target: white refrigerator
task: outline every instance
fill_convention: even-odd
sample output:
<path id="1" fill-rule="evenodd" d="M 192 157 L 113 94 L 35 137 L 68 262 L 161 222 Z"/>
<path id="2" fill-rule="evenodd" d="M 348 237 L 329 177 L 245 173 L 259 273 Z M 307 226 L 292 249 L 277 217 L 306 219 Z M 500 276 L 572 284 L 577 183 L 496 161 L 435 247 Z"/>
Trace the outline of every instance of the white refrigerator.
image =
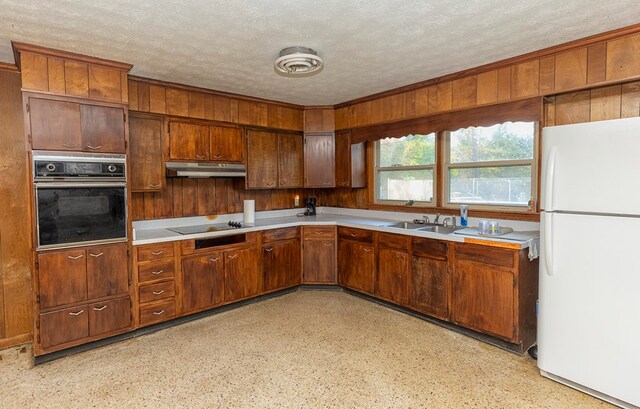
<path id="1" fill-rule="evenodd" d="M 538 366 L 542 375 L 625 408 L 640 407 L 640 243 L 640 191 L 640 117 L 543 128 L 542 140 L 541 227 L 541 247 L 538 328 Z"/>

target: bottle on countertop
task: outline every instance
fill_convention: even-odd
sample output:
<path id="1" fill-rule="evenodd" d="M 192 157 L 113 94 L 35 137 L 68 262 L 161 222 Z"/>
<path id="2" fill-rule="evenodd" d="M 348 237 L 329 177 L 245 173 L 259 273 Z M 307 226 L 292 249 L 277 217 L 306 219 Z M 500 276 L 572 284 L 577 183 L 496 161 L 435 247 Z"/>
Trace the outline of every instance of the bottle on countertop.
<path id="1" fill-rule="evenodd" d="M 532 213 L 536 211 L 536 199 L 533 197 L 531 197 L 528 202 L 527 204 L 528 212 L 530 212 Z"/>
<path id="2" fill-rule="evenodd" d="M 467 227 L 468 223 L 468 205 L 460 205 L 460 226 L 465 227 Z"/>

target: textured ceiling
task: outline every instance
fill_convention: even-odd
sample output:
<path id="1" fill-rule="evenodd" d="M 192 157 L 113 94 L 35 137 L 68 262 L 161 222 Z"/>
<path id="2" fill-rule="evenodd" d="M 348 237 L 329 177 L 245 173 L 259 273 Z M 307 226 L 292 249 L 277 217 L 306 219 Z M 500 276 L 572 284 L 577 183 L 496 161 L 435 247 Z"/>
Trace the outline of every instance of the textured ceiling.
<path id="1" fill-rule="evenodd" d="M 333 104 L 521 54 L 598 33 L 640 22 L 640 9 L 636 0 L 515 0 L 435 0 L 423 1 L 389 0 L 374 1 L 314 0 L 211 1 L 143 0 L 77 1 L 0 0 L 0 61 L 13 62 L 10 40 L 21 41 L 134 64 L 131 74 L 235 93 L 307 105 Z M 325 69 L 316 76 L 302 78 L 287 78 L 275 74 L 273 63 L 280 49 L 296 45 L 314 48 L 325 60 Z"/>

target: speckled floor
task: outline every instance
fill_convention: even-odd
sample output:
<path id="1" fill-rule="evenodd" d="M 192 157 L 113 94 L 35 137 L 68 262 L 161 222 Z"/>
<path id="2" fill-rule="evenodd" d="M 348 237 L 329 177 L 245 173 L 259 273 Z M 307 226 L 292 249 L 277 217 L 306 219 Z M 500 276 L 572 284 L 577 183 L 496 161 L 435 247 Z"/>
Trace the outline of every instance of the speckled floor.
<path id="1" fill-rule="evenodd" d="M 253 304 L 155 333 L 61 359 L 32 368 L 28 353 L 21 353 L 15 348 L 0 352 L 0 408 L 247 408 L 251 407 L 326 408 L 580 408 L 610 407 L 605 403 L 541 377 L 532 359 L 517 356 L 418 319 L 344 293 L 303 291 Z"/>

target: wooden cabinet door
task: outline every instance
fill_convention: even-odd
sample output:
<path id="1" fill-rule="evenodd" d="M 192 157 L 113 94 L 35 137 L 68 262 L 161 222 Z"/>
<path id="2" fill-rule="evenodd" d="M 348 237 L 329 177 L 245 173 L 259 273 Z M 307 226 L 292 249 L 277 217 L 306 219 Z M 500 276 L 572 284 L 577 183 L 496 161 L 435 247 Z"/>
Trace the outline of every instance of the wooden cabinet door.
<path id="1" fill-rule="evenodd" d="M 82 145 L 82 151 L 102 153 L 125 153 L 125 116 L 123 108 L 88 105 L 80 105 Z"/>
<path id="2" fill-rule="evenodd" d="M 88 299 L 92 299 L 97 298 L 120 294 L 127 293 L 129 289 L 129 283 L 127 247 L 126 243 L 121 244 L 96 246 L 86 248 L 87 261 L 87 291 Z"/>
<path id="3" fill-rule="evenodd" d="M 210 308 L 223 302 L 224 294 L 224 264 L 223 255 L 220 251 L 205 256 L 190 258 L 186 258 L 182 260 L 183 283 L 182 289 L 183 309 L 183 313 L 192 313 Z"/>
<path id="4" fill-rule="evenodd" d="M 38 276 L 40 303 L 41 309 L 82 301 L 87 299 L 87 279 L 86 270 L 87 264 L 85 249 L 75 249 L 69 250 L 42 253 L 38 254 Z"/>
<path id="5" fill-rule="evenodd" d="M 336 132 L 335 137 L 335 158 L 336 168 L 335 173 L 336 183 L 336 187 L 351 187 L 351 168 L 350 164 L 351 160 L 350 137 L 350 132 Z"/>
<path id="6" fill-rule="evenodd" d="M 40 346 L 44 349 L 61 344 L 78 340 L 89 336 L 89 323 L 87 305 L 77 307 L 64 309 L 39 315 L 39 322 Z"/>
<path id="7" fill-rule="evenodd" d="M 278 134 L 278 186 L 284 188 L 299 187 L 303 187 L 303 179 L 304 175 L 303 168 L 304 159 L 303 148 L 303 138 L 301 134 Z"/>
<path id="8" fill-rule="evenodd" d="M 210 155 L 209 159 L 212 161 L 235 162 L 244 162 L 244 136 L 242 128 L 237 127 L 211 126 L 210 129 Z"/>
<path id="9" fill-rule="evenodd" d="M 262 248 L 263 272 L 263 287 L 264 291 L 268 291 L 276 289 L 288 287 L 299 284 L 301 280 L 301 267 L 300 244 L 298 239 L 287 240 L 264 244 Z"/>
<path id="10" fill-rule="evenodd" d="M 315 187 L 322 188 L 335 187 L 335 140 L 333 132 L 324 134 L 306 134 L 304 137 L 304 170 L 305 180 L 304 187 Z"/>
<path id="11" fill-rule="evenodd" d="M 426 314 L 435 316 L 444 320 L 448 320 L 449 316 L 448 305 L 448 293 L 449 285 L 448 264 L 447 260 L 414 255 L 412 259 L 411 289 L 410 304 L 413 309 Z"/>
<path id="12" fill-rule="evenodd" d="M 336 257 L 335 240 L 328 240 L 308 239 L 303 241 L 303 283 L 333 284 L 337 283 L 335 263 Z"/>
<path id="13" fill-rule="evenodd" d="M 514 279 L 512 271 L 505 269 L 497 268 L 496 266 L 456 260 L 452 274 L 452 302 L 451 317 L 453 322 L 479 331 L 499 336 L 511 341 L 515 337 L 514 320 Z"/>
<path id="14" fill-rule="evenodd" d="M 376 291 L 377 295 L 388 300 L 404 305 L 408 305 L 409 253 L 401 251 L 381 248 L 378 251 L 377 287 Z"/>
<path id="15" fill-rule="evenodd" d="M 176 122 L 172 121 L 169 125 L 169 158 L 175 160 L 187 160 L 204 161 L 209 160 L 209 127 L 205 125 L 194 124 L 190 123 Z"/>
<path id="16" fill-rule="evenodd" d="M 247 133 L 247 173 L 246 182 L 248 188 L 273 188 L 277 186 L 278 174 L 278 134 L 269 132 L 250 130 Z"/>
<path id="17" fill-rule="evenodd" d="M 373 245 L 354 242 L 346 240 L 340 240 L 338 252 L 338 265 L 341 284 L 353 289 L 367 293 L 373 294 L 374 290 L 375 264 L 375 254 Z"/>
<path id="18" fill-rule="evenodd" d="M 164 168 L 163 135 L 163 121 L 162 117 L 151 117 L 131 115 L 129 121 L 130 158 L 131 190 L 135 192 L 148 191 L 157 191 L 163 189 L 165 181 Z"/>
<path id="19" fill-rule="evenodd" d="M 29 98 L 29 109 L 31 141 L 33 149 L 46 150 L 65 150 L 78 151 L 82 149 L 81 123 L 80 116 L 80 105 L 76 103 L 43 99 L 35 98 Z"/>
<path id="20" fill-rule="evenodd" d="M 124 329 L 130 327 L 131 323 L 131 305 L 129 296 L 98 303 L 92 304 L 88 306 L 89 314 L 89 335 L 94 336 L 108 333 Z"/>
<path id="21" fill-rule="evenodd" d="M 255 249 L 249 247 L 249 249 L 230 251 L 224 253 L 224 259 L 225 301 L 232 301 L 257 295 L 262 289 L 262 277 L 261 272 L 258 266 L 258 258 Z"/>

